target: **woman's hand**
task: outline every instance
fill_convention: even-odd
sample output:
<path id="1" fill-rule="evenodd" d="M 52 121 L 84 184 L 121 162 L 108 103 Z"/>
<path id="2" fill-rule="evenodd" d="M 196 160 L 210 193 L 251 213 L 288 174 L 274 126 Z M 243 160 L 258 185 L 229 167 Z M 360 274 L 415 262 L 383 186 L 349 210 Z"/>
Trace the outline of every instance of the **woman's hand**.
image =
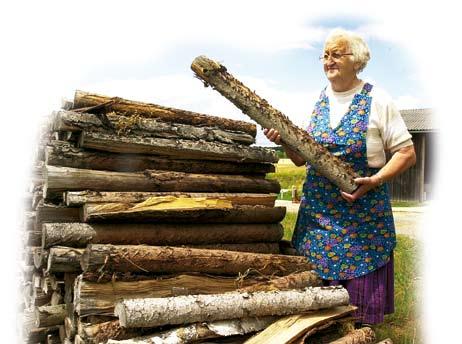
<path id="1" fill-rule="evenodd" d="M 382 184 L 382 178 L 378 175 L 374 175 L 370 177 L 357 178 L 353 181 L 360 186 L 351 194 L 341 191 L 341 195 L 347 202 L 351 203 L 360 198 L 370 190 Z"/>
<path id="2" fill-rule="evenodd" d="M 272 128 L 270 129 L 264 129 L 263 132 L 266 137 L 272 142 L 276 143 L 277 144 L 281 144 L 281 138 L 278 131 Z"/>

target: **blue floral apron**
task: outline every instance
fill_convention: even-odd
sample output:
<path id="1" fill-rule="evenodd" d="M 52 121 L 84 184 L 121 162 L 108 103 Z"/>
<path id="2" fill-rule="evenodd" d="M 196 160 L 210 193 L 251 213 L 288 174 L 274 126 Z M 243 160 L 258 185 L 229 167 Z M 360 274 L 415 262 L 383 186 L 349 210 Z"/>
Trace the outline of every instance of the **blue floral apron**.
<path id="1" fill-rule="evenodd" d="M 355 278 L 371 272 L 384 265 L 389 261 L 391 252 L 396 245 L 394 222 L 386 184 L 376 187 L 351 204 L 342 198 L 338 187 L 322 176 L 307 163 L 307 174 L 303 189 L 303 193 L 292 242 L 300 255 L 304 255 L 316 265 L 315 269 L 324 280 L 345 280 Z M 324 146 L 332 153 L 352 165 L 353 169 L 362 177 L 374 175 L 379 170 L 368 167 L 367 159 L 366 138 L 372 99 L 369 94 L 373 86 L 366 83 L 360 92 L 355 95 L 347 113 L 343 117 L 337 127 L 330 128 L 329 99 L 323 90 L 313 112 L 310 124 L 307 131 L 316 141 Z"/>

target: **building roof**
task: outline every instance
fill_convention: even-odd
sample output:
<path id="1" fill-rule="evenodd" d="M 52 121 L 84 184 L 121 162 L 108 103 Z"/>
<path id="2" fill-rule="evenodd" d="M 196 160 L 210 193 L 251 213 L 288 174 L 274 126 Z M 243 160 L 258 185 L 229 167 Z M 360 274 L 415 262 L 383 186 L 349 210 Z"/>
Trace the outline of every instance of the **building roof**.
<path id="1" fill-rule="evenodd" d="M 412 132 L 421 132 L 436 131 L 437 129 L 433 111 L 431 108 L 426 108 L 422 109 L 411 109 L 399 110 L 409 131 Z"/>

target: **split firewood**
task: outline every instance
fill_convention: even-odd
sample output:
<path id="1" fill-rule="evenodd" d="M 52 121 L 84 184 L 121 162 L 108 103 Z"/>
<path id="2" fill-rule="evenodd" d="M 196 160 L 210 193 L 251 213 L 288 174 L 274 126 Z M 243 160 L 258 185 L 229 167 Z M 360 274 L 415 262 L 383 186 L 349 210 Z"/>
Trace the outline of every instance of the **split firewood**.
<path id="1" fill-rule="evenodd" d="M 42 204 L 37 207 L 36 226 L 37 228 L 41 228 L 41 223 L 54 222 L 78 222 L 80 219 L 80 213 L 78 208 L 73 208 L 61 206 L 50 204 Z"/>
<path id="2" fill-rule="evenodd" d="M 208 321 L 277 315 L 283 315 L 303 313 L 308 311 L 334 307 L 348 304 L 349 300 L 348 292 L 342 287 L 316 287 L 303 290 L 296 290 L 248 293 L 232 292 L 224 294 L 180 296 L 169 298 L 137 299 L 126 299 L 116 304 L 115 313 L 118 317 L 122 327 L 150 327 Z"/>
<path id="3" fill-rule="evenodd" d="M 134 298 L 144 298 L 169 297 L 181 295 L 214 294 L 238 290 L 242 292 L 248 292 L 301 289 L 311 286 L 321 286 L 320 276 L 313 272 L 306 271 L 299 273 L 295 273 L 281 277 L 269 279 L 258 278 L 251 275 L 239 280 L 233 277 L 196 275 L 181 275 L 168 278 L 131 281 L 112 281 L 104 283 L 85 280 L 82 276 L 77 277 L 74 290 L 75 294 L 74 301 L 75 311 L 82 317 L 92 314 L 113 315 L 115 303 L 123 299 Z"/>
<path id="4" fill-rule="evenodd" d="M 350 165 L 332 154 L 324 147 L 316 142 L 307 132 L 300 128 L 295 126 L 284 114 L 270 106 L 268 102 L 257 95 L 251 90 L 227 72 L 226 67 L 204 56 L 199 56 L 192 63 L 191 67 L 197 77 L 204 81 L 206 84 L 211 86 L 264 128 L 273 128 L 277 130 L 285 144 L 302 157 L 321 174 L 330 180 L 342 190 L 351 193 L 358 187 L 354 182 L 354 178 L 359 176 Z"/>
<path id="5" fill-rule="evenodd" d="M 46 166 L 46 183 L 43 188 L 44 197 L 47 198 L 54 193 L 61 193 L 65 191 L 79 191 L 83 190 L 104 191 L 136 191 L 179 192 L 201 192 L 262 193 L 279 193 L 280 187 L 278 181 L 255 177 L 239 175 L 225 175 L 195 174 L 179 172 L 161 171 L 148 171 L 144 173 L 114 172 L 78 169 L 65 167 Z M 39 206 L 37 215 L 43 223 L 43 212 L 50 209 L 46 208 L 42 209 Z M 71 213 L 76 208 L 68 208 Z M 55 211 L 64 209 L 58 207 Z"/>
<path id="6" fill-rule="evenodd" d="M 155 104 L 145 103 L 123 99 L 118 97 L 109 97 L 77 90 L 74 97 L 74 109 L 97 106 L 102 105 L 98 112 L 107 113 L 114 111 L 119 114 L 126 116 L 132 116 L 137 115 L 149 118 L 158 118 L 163 121 L 168 122 L 173 122 L 189 124 L 196 126 L 203 126 L 216 127 L 228 130 L 245 132 L 255 137 L 256 135 L 256 127 L 254 124 L 242 121 L 232 120 L 220 117 L 201 114 L 188 111 L 160 106 Z"/>
<path id="7" fill-rule="evenodd" d="M 160 156 L 133 154 L 120 154 L 108 152 L 94 151 L 90 151 L 75 147 L 70 142 L 56 141 L 51 141 L 46 148 L 45 155 L 45 159 L 46 165 L 50 165 L 76 168 L 83 169 L 100 170 L 126 172 L 137 172 L 147 170 L 164 170 L 193 173 L 224 174 L 261 175 L 274 172 L 275 168 L 273 164 L 269 163 L 252 163 L 221 161 L 203 160 L 181 159 L 171 159 Z"/>
<path id="8" fill-rule="evenodd" d="M 35 323 L 36 327 L 47 327 L 55 325 L 64 324 L 64 319 L 66 315 L 66 307 L 63 303 L 59 305 L 49 306 L 45 306 L 37 307 L 35 311 Z"/>
<path id="9" fill-rule="evenodd" d="M 134 136 L 136 135 L 122 136 L 99 132 L 81 132 L 79 138 L 78 147 L 116 153 L 145 154 L 159 155 L 181 159 L 218 160 L 236 162 L 261 163 L 275 163 L 279 160 L 273 150 L 267 148 L 255 146 L 250 147 L 245 145 L 235 144 L 228 144 L 217 142 L 211 142 L 200 140 L 196 141 L 181 139 L 171 139 L 152 137 Z"/>
<path id="10" fill-rule="evenodd" d="M 331 342 L 331 344 L 370 344 L 375 343 L 375 339 L 376 337 L 374 331 L 369 327 L 362 327 L 362 328 L 354 330 L 350 332 L 343 337 Z"/>
<path id="11" fill-rule="evenodd" d="M 47 273 L 66 272 L 77 272 L 81 271 L 80 264 L 80 260 L 83 253 L 84 249 L 65 247 L 56 246 L 51 248 L 50 248 L 48 257 L 47 268 Z"/>
<path id="12" fill-rule="evenodd" d="M 167 245 L 173 246 L 186 245 L 197 245 L 214 243 L 219 244 L 227 243 L 231 244 L 260 242 L 277 242 L 283 237 L 283 229 L 281 223 L 267 224 L 165 224 L 160 223 L 142 224 L 120 223 L 116 224 L 58 223 L 47 223 L 42 225 L 42 246 L 48 248 L 57 245 L 71 247 L 84 247 L 88 244 L 119 244 L 123 245 L 136 244 L 154 245 L 158 246 Z"/>
<path id="13" fill-rule="evenodd" d="M 169 196 L 191 198 L 206 198 L 213 199 L 228 200 L 234 205 L 258 205 L 270 207 L 274 206 L 278 194 L 264 193 L 260 194 L 256 193 L 210 193 L 176 192 L 118 192 L 88 191 L 71 191 L 65 192 L 64 198 L 66 205 L 71 207 L 80 206 L 89 203 L 95 204 L 98 203 L 136 203 L 145 201 L 152 197 Z"/>
<path id="14" fill-rule="evenodd" d="M 238 223 L 242 224 L 257 223 L 261 224 L 266 223 L 278 223 L 283 220 L 286 213 L 286 207 L 244 206 L 236 206 L 231 208 L 215 209 L 180 209 L 162 210 L 140 209 L 122 210 L 127 208 L 127 204 L 116 203 L 107 205 L 98 205 L 87 204 L 82 207 L 82 222 L 109 222 L 156 223 L 160 222 L 171 223 Z"/>
<path id="15" fill-rule="evenodd" d="M 160 121 L 154 118 L 132 117 L 127 117 L 113 113 L 107 113 L 106 116 L 111 123 L 113 130 L 108 129 L 99 117 L 89 113 L 81 113 L 70 111 L 61 110 L 53 113 L 53 130 L 58 131 L 97 131 L 109 133 L 115 132 L 119 135 L 126 135 L 145 136 L 175 139 L 179 139 L 213 141 L 230 144 L 239 144 L 250 145 L 255 143 L 255 138 L 250 134 L 243 132 L 233 131 L 212 127 L 195 126 L 186 124 Z"/>
<path id="16" fill-rule="evenodd" d="M 30 329 L 27 334 L 24 335 L 25 339 L 26 338 L 25 342 L 28 343 L 40 343 L 45 342 L 48 335 L 51 334 L 58 334 L 59 332 L 59 328 L 56 324 L 54 326 Z"/>
<path id="17" fill-rule="evenodd" d="M 351 314 L 357 308 L 346 303 L 335 307 L 305 314 L 298 314 L 285 317 L 275 322 L 258 334 L 246 341 L 246 344 L 277 344 L 290 343 L 310 330 L 320 326 L 331 321 Z"/>
<path id="18" fill-rule="evenodd" d="M 140 336 L 146 332 L 142 329 L 138 329 L 122 328 L 120 325 L 119 320 L 114 320 L 105 322 L 101 323 L 79 323 L 76 338 L 77 336 L 85 343 L 104 343 L 111 339 L 120 340 L 127 339 Z"/>
<path id="19" fill-rule="evenodd" d="M 34 261 L 34 265 L 37 269 L 41 269 L 46 268 L 47 263 L 48 259 L 48 250 L 47 250 L 42 247 L 41 249 L 34 252 L 33 261 Z"/>
<path id="20" fill-rule="evenodd" d="M 311 270 L 313 265 L 307 261 L 305 257 L 263 254 L 217 250 L 210 250 L 174 247 L 134 245 L 105 245 L 89 244 L 85 250 L 81 260 L 81 265 L 84 272 L 104 272 L 109 273 L 117 271 L 122 272 L 155 273 L 169 273 L 196 272 L 232 275 L 245 272 L 252 269 L 266 275 L 286 275 L 293 272 Z"/>
<path id="21" fill-rule="evenodd" d="M 108 343 L 121 343 L 128 344 L 132 343 L 147 344 L 151 343 L 166 344 L 180 344 L 193 343 L 207 339 L 226 337 L 237 335 L 243 335 L 259 331 L 268 326 L 279 317 L 268 316 L 270 317 L 252 318 L 247 318 L 210 322 L 196 323 L 183 327 L 176 328 L 162 332 L 140 337 L 133 338 L 125 340 L 109 340 Z"/>

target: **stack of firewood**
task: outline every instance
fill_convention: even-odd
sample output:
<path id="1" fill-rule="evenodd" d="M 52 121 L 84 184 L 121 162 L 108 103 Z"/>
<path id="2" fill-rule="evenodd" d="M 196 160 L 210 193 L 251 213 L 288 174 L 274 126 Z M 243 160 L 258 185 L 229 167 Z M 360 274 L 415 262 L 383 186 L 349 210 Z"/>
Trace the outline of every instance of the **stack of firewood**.
<path id="1" fill-rule="evenodd" d="M 305 258 L 292 255 L 281 243 L 283 231 L 280 221 L 285 217 L 285 208 L 274 206 L 280 188 L 278 182 L 264 178 L 267 173 L 273 172 L 277 158 L 272 150 L 253 146 L 257 129 L 253 124 L 116 98 L 109 98 L 77 91 L 74 100 L 51 116 L 48 130 L 44 131 L 31 198 L 32 206 L 25 221 L 24 312 L 23 338 L 26 343 L 94 343 L 105 342 L 186 343 L 230 336 L 239 342 L 264 329 L 249 343 L 268 343 L 271 336 L 278 343 L 300 340 L 317 332 L 321 339 L 339 337 L 351 320 L 351 315 L 355 308 L 349 305 L 348 293 L 341 287 L 323 288 L 318 275 L 310 271 L 312 266 Z M 368 328 L 351 334 L 366 339 L 358 343 L 373 343 L 373 334 Z M 286 321 L 298 325 L 289 331 L 280 331 Z M 320 331 L 328 326 L 331 334 Z"/>

